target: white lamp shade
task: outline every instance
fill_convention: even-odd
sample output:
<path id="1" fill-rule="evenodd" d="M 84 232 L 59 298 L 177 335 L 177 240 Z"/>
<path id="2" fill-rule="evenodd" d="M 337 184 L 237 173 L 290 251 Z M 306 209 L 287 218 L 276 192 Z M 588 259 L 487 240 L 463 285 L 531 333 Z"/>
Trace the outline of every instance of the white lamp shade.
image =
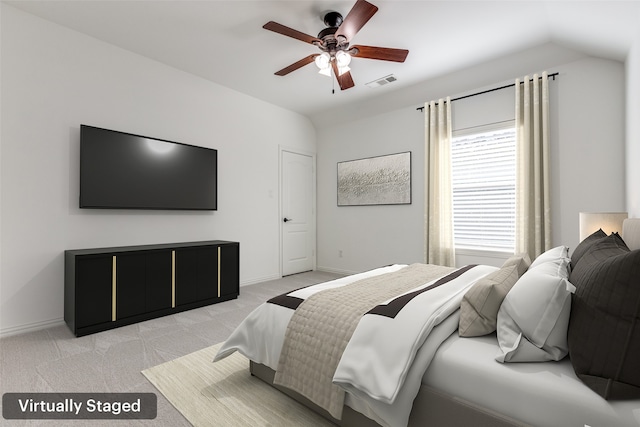
<path id="1" fill-rule="evenodd" d="M 327 69 L 330 65 L 330 61 L 331 59 L 329 54 L 325 52 L 323 52 L 323 53 L 317 56 L 316 55 L 315 61 L 314 59 L 316 65 L 320 70 Z"/>
<path id="2" fill-rule="evenodd" d="M 579 216 L 580 232 L 580 242 L 599 229 L 601 229 L 608 235 L 614 232 L 621 233 L 623 221 L 628 218 L 628 213 L 624 212 L 580 212 Z"/>
<path id="3" fill-rule="evenodd" d="M 347 52 L 343 51 L 338 51 L 335 56 L 337 66 L 340 68 L 343 67 L 347 67 L 351 61 L 351 57 Z"/>

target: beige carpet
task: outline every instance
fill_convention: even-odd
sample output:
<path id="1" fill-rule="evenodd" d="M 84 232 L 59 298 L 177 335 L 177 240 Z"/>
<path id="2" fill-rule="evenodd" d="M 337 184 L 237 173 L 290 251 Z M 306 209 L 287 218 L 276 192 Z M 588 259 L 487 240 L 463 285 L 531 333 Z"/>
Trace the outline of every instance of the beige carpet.
<path id="1" fill-rule="evenodd" d="M 260 380 L 249 374 L 249 361 L 237 352 L 219 362 L 213 363 L 212 360 L 220 345 L 218 344 L 143 371 L 143 375 L 155 386 L 190 423 L 197 427 L 204 426 L 334 426 L 331 423 Z"/>

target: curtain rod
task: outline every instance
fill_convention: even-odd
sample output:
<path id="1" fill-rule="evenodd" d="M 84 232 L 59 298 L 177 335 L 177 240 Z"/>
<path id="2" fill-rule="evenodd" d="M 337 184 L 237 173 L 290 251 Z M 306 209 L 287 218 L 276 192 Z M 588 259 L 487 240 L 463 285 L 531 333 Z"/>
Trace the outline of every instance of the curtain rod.
<path id="1" fill-rule="evenodd" d="M 504 89 L 515 86 L 515 82 L 511 84 L 491 89 L 486 90 L 479 92 L 451 99 L 451 102 L 471 97 L 492 92 L 495 91 Z M 547 74 L 547 78 L 552 78 L 555 82 L 555 77 L 560 73 L 556 72 L 548 75 Z M 421 107 L 417 107 L 416 110 L 423 111 L 425 107 L 423 106 Z M 538 78 L 542 80 L 542 75 Z M 520 82 L 521 85 L 525 82 Z M 531 78 L 530 81 L 534 81 Z"/>

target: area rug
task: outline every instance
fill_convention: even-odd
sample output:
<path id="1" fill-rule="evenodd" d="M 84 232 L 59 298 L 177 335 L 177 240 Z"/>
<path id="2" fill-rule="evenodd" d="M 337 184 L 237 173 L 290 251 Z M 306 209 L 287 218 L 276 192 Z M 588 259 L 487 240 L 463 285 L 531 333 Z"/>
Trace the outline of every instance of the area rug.
<path id="1" fill-rule="evenodd" d="M 313 426 L 323 427 L 334 425 L 249 373 L 249 360 L 237 352 L 219 362 L 213 363 L 213 358 L 221 344 L 218 344 L 142 371 L 144 375 L 190 423 L 197 427 L 204 426 Z"/>

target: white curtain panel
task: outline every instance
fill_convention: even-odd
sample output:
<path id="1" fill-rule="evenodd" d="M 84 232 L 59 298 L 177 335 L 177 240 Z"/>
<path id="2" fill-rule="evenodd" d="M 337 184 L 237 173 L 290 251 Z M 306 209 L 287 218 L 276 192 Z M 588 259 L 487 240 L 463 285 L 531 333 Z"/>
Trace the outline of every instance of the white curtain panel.
<path id="1" fill-rule="evenodd" d="M 453 218 L 451 168 L 451 150 L 450 146 L 452 133 L 451 116 L 451 101 L 448 96 L 445 100 L 439 99 L 437 103 L 433 101 L 425 104 L 425 211 L 425 259 L 427 263 L 448 266 L 455 266 L 455 252 L 453 236 Z"/>
<path id="2" fill-rule="evenodd" d="M 541 76 L 534 74 L 532 80 L 526 75 L 523 80 L 515 79 L 516 106 L 517 162 L 516 195 L 516 253 L 527 252 L 532 259 L 551 247 L 549 164 L 549 93 L 547 72 L 543 72 Z"/>

